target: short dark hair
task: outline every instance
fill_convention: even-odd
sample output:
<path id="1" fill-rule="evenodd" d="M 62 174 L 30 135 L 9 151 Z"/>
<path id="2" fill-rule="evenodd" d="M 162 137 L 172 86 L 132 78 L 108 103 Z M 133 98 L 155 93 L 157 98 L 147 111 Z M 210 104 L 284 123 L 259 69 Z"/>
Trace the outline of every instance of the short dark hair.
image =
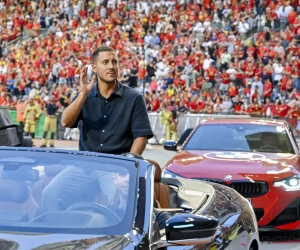
<path id="1" fill-rule="evenodd" d="M 116 52 L 112 47 L 104 45 L 103 45 L 99 47 L 92 53 L 92 62 L 95 63 L 97 58 L 101 52 L 108 52 L 108 51 L 116 53 L 114 52 Z"/>

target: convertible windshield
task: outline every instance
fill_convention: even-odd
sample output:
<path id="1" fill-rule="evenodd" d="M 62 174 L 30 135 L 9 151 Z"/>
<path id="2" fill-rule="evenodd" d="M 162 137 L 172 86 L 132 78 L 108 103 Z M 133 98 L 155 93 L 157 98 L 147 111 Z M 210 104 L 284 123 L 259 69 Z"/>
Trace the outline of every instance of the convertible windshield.
<path id="1" fill-rule="evenodd" d="M 198 128 L 184 147 L 184 150 L 207 150 L 230 151 L 260 152 L 281 153 L 289 153 L 293 154 L 295 153 L 286 130 L 283 126 L 277 126 L 254 124 L 205 124 L 198 127 Z"/>
<path id="2" fill-rule="evenodd" d="M 123 234 L 129 231 L 133 221 L 136 192 L 137 169 L 133 161 L 95 156 L 67 154 L 63 153 L 31 152 L 0 150 L 0 230 L 45 233 L 99 234 Z"/>

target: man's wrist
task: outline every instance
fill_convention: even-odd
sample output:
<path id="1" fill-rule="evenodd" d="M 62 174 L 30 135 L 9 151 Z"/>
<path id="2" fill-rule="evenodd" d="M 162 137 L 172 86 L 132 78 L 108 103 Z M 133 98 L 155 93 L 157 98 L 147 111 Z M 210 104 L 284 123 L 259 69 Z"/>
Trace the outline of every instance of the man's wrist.
<path id="1" fill-rule="evenodd" d="M 82 97 L 86 97 L 90 94 L 87 92 L 80 92 L 79 96 L 80 95 L 84 96 Z"/>

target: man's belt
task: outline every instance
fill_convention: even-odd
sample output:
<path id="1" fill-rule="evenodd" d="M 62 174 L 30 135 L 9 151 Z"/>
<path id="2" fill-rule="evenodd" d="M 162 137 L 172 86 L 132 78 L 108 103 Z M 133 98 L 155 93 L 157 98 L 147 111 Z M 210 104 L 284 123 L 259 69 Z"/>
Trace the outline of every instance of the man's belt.
<path id="1" fill-rule="evenodd" d="M 51 118 L 55 118 L 57 116 L 53 115 L 47 115 L 47 117 Z"/>

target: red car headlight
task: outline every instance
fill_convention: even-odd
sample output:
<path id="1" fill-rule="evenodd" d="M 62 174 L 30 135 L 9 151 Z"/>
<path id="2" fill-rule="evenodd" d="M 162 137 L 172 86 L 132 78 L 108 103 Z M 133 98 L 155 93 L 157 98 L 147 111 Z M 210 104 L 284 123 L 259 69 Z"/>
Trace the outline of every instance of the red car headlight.
<path id="1" fill-rule="evenodd" d="M 274 186 L 276 187 L 280 187 L 284 188 L 287 191 L 299 191 L 300 189 L 300 174 L 295 175 L 286 179 L 274 182 Z"/>

